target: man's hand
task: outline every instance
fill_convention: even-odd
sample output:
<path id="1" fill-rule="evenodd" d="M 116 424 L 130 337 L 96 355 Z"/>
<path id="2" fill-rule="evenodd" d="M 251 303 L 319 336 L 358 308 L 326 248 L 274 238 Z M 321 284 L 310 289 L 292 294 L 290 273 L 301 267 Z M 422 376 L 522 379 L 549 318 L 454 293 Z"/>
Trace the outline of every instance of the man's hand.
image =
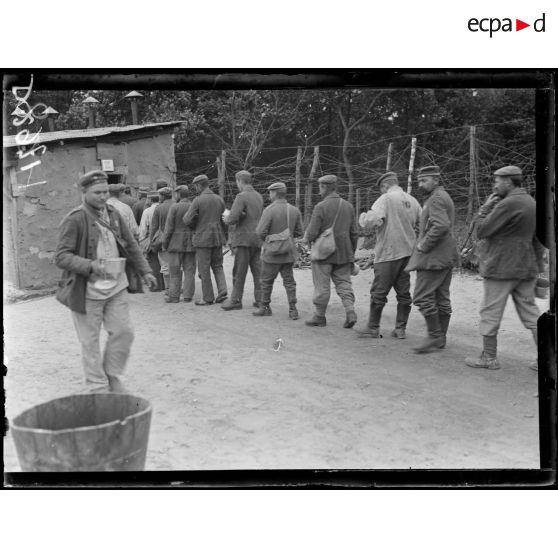
<path id="1" fill-rule="evenodd" d="M 154 275 L 150 273 L 146 273 L 148 274 L 143 275 L 143 280 L 147 287 L 151 287 L 156 288 L 158 284 L 156 279 Z"/>
<path id="2" fill-rule="evenodd" d="M 101 260 L 93 260 L 91 263 L 91 275 L 103 275 L 105 271 L 104 262 Z"/>
<path id="3" fill-rule="evenodd" d="M 492 211 L 494 207 L 501 199 L 497 194 L 493 193 L 488 198 L 479 210 L 478 214 L 480 217 L 484 217 L 488 215 Z"/>

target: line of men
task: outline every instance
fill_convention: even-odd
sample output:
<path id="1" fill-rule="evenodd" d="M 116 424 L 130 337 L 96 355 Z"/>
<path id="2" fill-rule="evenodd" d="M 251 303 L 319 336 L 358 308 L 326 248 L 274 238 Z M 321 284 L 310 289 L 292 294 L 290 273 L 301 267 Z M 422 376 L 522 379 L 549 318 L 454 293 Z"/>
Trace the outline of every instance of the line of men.
<path id="1" fill-rule="evenodd" d="M 251 173 L 242 170 L 235 175 L 238 193 L 229 212 L 222 198 L 212 191 L 207 175 L 195 176 L 191 189 L 183 185 L 177 188 L 178 203 L 172 203 L 172 191 L 165 183 L 156 193 L 160 201 L 143 210 L 137 235 L 117 200 L 109 203 L 107 177 L 102 171 L 92 171 L 79 180 L 84 202 L 63 220 L 55 263 L 65 271 L 57 298 L 71 308 L 81 345 L 86 381 L 95 388 L 122 389 L 121 378 L 133 338 L 125 294 L 130 285 L 124 273 L 107 292 L 102 292 L 97 281 L 103 274 L 103 260 L 121 254 L 146 285 L 158 285 L 142 252 L 155 253 L 163 278 L 166 302 L 179 303 L 182 278 L 184 273 L 183 300 L 189 303 L 194 297 L 196 265 L 202 286 L 202 298 L 194 303 L 203 307 L 229 300 L 220 307 L 226 311 L 241 310 L 246 277 L 249 269 L 254 279 L 254 316 L 271 316 L 271 295 L 275 279 L 281 274 L 289 306 L 289 319 L 299 319 L 293 266 L 297 255 L 294 239 L 303 235 L 303 242 L 310 246 L 331 229 L 336 249 L 327 257 L 312 261 L 314 314 L 305 324 L 314 327 L 325 327 L 332 282 L 345 310 L 344 328 L 352 328 L 357 321 L 351 275 L 355 273 L 354 256 L 359 237 L 353 206 L 338 195 L 336 175 L 322 176 L 318 181 L 321 200 L 315 207 L 305 233 L 299 210 L 287 202 L 287 185 L 278 181 L 267 188 L 271 203 L 265 210 L 262 196 L 253 188 Z M 384 173 L 376 182 L 381 194 L 369 211 L 360 215 L 359 225 L 376 229 L 374 272 L 367 325 L 355 331 L 362 338 L 379 338 L 382 312 L 391 289 L 396 290 L 397 312 L 392 337 L 406 339 L 406 328 L 412 304 L 418 307 L 426 323 L 427 336 L 414 349 L 418 354 L 444 349 L 452 311 L 450 293 L 452 270 L 460 260 L 453 232 L 455 213 L 453 201 L 441 183 L 440 169 L 435 165 L 418 170 L 418 185 L 427 195 L 423 207 L 399 186 L 396 172 Z M 508 166 L 495 171 L 494 193 L 479 210 L 477 237 L 481 239 L 480 270 L 484 283 L 480 328 L 484 346 L 479 358 L 469 357 L 464 361 L 469 367 L 500 369 L 496 353 L 497 335 L 507 299 L 511 294 L 521 321 L 537 341 L 537 322 L 539 311 L 534 298 L 536 275 L 544 270 L 545 251 L 535 236 L 535 202 L 521 185 L 521 168 Z M 223 247 L 227 240 L 227 226 L 234 260 L 230 299 L 223 267 Z M 100 355 L 99 338 L 101 323 L 110 333 L 104 355 Z M 415 292 L 410 296 L 410 271 L 416 271 Z M 212 273 L 217 287 L 213 289 Z"/>

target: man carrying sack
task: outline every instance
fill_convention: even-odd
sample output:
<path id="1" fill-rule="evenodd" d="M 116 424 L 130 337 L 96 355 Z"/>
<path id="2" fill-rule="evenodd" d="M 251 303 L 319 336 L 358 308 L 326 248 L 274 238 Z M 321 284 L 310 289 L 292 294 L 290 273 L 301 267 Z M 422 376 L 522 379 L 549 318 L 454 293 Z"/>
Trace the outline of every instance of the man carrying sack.
<path id="1" fill-rule="evenodd" d="M 123 268 L 107 277 L 105 265 L 111 260 L 125 258 L 142 277 L 146 284 L 155 284 L 156 280 L 123 218 L 116 209 L 106 203 L 108 195 L 107 175 L 101 171 L 91 171 L 80 178 L 78 184 L 82 191 L 83 203 L 68 214 L 62 221 L 55 258 L 56 265 L 64 271 L 56 299 L 70 308 L 78 338 L 81 344 L 86 384 L 91 391 L 125 391 L 121 379 L 130 351 L 134 336 L 129 314 L 127 286 L 128 282 Z M 100 333 L 102 324 L 109 334 L 104 353 L 100 353 Z"/>
<path id="2" fill-rule="evenodd" d="M 289 305 L 289 318 L 296 321 L 299 317 L 296 305 L 296 284 L 293 273 L 293 267 L 297 254 L 294 238 L 303 234 L 302 218 L 299 210 L 286 201 L 287 188 L 284 183 L 276 182 L 267 188 L 272 203 L 264 210 L 255 232 L 263 242 L 262 250 L 261 301 L 259 311 L 253 312 L 253 316 L 272 316 L 270 305 L 273 284 L 278 274 L 281 274 Z"/>
<path id="3" fill-rule="evenodd" d="M 347 313 L 343 328 L 352 328 L 357 320 L 354 305 L 355 299 L 352 286 L 351 275 L 358 238 L 358 233 L 353 206 L 341 198 L 337 192 L 337 177 L 333 175 L 325 175 L 318 180 L 320 195 L 323 200 L 315 206 L 311 219 L 304 236 L 303 242 L 313 243 L 311 254 L 314 289 L 313 301 L 315 308 L 314 316 L 304 323 L 309 326 L 326 327 L 326 312 L 329 301 L 332 281 Z"/>

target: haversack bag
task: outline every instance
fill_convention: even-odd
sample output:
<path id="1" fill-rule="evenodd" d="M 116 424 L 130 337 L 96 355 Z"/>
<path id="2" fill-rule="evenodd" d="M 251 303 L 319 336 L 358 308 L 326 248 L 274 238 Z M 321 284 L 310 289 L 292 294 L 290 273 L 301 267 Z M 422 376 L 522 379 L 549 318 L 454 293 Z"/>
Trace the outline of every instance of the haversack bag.
<path id="1" fill-rule="evenodd" d="M 287 228 L 279 233 L 277 233 L 266 236 L 263 246 L 263 252 L 267 255 L 280 255 L 287 254 L 292 248 L 289 217 L 289 205 L 286 206 L 287 212 Z"/>
<path id="2" fill-rule="evenodd" d="M 334 220 L 331 226 L 323 231 L 317 239 L 313 242 L 310 255 L 310 260 L 315 261 L 324 260 L 334 253 L 336 249 L 335 238 L 333 232 L 334 228 L 341 206 L 342 200 L 340 200 Z"/>

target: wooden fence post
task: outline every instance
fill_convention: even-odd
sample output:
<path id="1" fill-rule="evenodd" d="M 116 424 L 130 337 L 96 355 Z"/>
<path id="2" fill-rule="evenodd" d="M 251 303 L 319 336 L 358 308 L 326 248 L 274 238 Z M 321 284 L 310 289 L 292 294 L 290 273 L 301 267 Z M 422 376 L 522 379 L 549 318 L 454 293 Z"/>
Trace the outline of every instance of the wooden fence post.
<path id="1" fill-rule="evenodd" d="M 306 186 L 305 194 L 304 215 L 304 226 L 306 227 L 309 223 L 311 218 L 312 208 L 312 185 L 313 179 L 317 169 L 319 161 L 319 146 L 315 146 L 314 150 L 312 166 L 310 172 Z"/>
<path id="2" fill-rule="evenodd" d="M 393 151 L 393 144 L 391 141 L 388 146 L 387 158 L 386 165 L 386 172 L 387 172 L 391 170 L 392 157 Z"/>
<path id="3" fill-rule="evenodd" d="M 411 152 L 409 166 L 408 182 L 407 189 L 407 193 L 411 194 L 412 188 L 412 174 L 414 169 L 414 165 L 416 150 L 416 139 L 414 136 L 412 139 L 411 148 Z"/>
<path id="4" fill-rule="evenodd" d="M 355 213 L 357 217 L 357 221 L 360 214 L 361 200 L 361 188 L 357 188 L 356 190 L 355 207 Z"/>
<path id="5" fill-rule="evenodd" d="M 297 152 L 295 174 L 295 203 L 296 207 L 300 210 L 300 196 L 301 174 L 302 152 L 302 148 L 298 146 Z"/>
<path id="6" fill-rule="evenodd" d="M 221 150 L 221 156 L 216 158 L 216 162 L 218 177 L 217 179 L 219 195 L 224 199 L 225 195 L 225 185 L 226 163 L 226 150 Z"/>
<path id="7" fill-rule="evenodd" d="M 474 196 L 477 189 L 476 164 L 475 155 L 475 142 L 476 126 L 470 126 L 470 139 L 469 162 L 469 188 L 467 212 L 467 222 L 470 222 L 473 216 L 474 206 Z"/>

